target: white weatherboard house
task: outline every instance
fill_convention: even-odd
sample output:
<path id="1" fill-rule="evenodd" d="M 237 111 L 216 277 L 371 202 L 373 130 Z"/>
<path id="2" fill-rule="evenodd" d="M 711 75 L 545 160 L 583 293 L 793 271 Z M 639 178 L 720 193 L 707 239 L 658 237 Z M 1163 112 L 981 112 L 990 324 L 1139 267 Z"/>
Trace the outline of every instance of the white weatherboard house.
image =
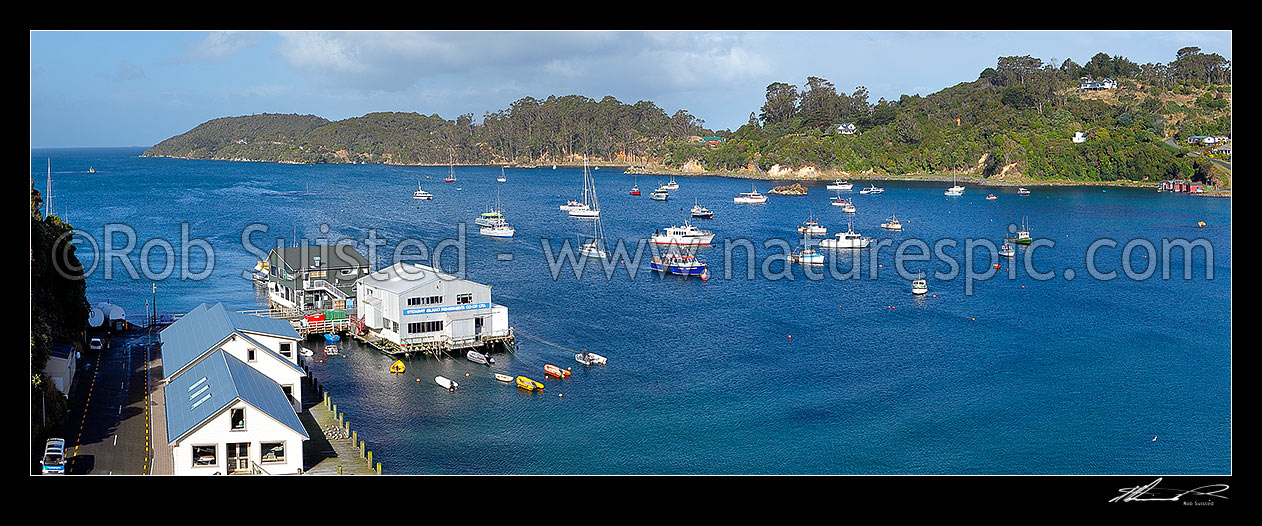
<path id="1" fill-rule="evenodd" d="M 309 438 L 298 417 L 301 406 L 301 379 L 306 373 L 298 364 L 299 336 L 288 321 L 249 315 L 229 310 L 219 303 L 212 307 L 202 304 L 160 332 L 163 367 L 163 394 L 165 403 L 167 443 L 172 448 L 175 474 L 298 473 L 303 466 L 302 441 Z"/>
<path id="2" fill-rule="evenodd" d="M 455 277 L 428 266 L 401 262 L 363 277 L 356 284 L 358 298 L 365 325 L 384 339 L 404 346 L 447 342 L 452 348 L 480 346 L 489 338 L 503 337 L 509 334 L 508 307 L 492 303 L 490 286 Z"/>
<path id="3" fill-rule="evenodd" d="M 174 475 L 257 474 L 299 474 L 303 466 L 303 441 L 310 438 L 285 395 L 273 380 L 223 350 L 216 350 L 190 367 L 164 386 L 167 442 L 172 449 Z"/>
<path id="4" fill-rule="evenodd" d="M 301 380 L 306 374 L 299 364 L 299 345 L 300 337 L 289 321 L 250 315 L 229 310 L 219 303 L 212 307 L 202 304 L 160 332 L 164 379 L 168 382 L 214 351 L 223 350 L 249 365 L 277 383 L 290 399 L 295 411 L 301 411 Z"/>

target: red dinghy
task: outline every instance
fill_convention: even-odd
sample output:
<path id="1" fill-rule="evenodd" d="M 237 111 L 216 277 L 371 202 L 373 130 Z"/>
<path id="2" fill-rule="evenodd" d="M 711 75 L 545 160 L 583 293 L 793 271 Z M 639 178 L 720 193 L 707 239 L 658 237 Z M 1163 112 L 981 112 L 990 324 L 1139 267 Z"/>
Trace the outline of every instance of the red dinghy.
<path id="1" fill-rule="evenodd" d="M 562 369 L 554 365 L 550 364 L 546 364 L 544 368 L 546 375 L 551 376 L 558 378 L 564 378 L 570 376 L 571 371 Z"/>

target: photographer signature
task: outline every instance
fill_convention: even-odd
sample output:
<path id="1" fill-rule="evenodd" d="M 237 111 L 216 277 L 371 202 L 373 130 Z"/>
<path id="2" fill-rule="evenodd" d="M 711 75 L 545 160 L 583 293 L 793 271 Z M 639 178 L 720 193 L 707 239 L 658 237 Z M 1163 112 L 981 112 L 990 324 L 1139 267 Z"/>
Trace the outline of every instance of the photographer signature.
<path id="1" fill-rule="evenodd" d="M 1155 487 L 1163 479 L 1159 478 L 1147 485 L 1119 489 L 1123 493 L 1108 502 L 1155 501 L 1177 501 L 1181 498 L 1188 495 L 1214 497 L 1225 499 L 1228 497 L 1217 494 L 1230 488 L 1224 484 L 1212 484 L 1188 490 L 1164 488 Z"/>

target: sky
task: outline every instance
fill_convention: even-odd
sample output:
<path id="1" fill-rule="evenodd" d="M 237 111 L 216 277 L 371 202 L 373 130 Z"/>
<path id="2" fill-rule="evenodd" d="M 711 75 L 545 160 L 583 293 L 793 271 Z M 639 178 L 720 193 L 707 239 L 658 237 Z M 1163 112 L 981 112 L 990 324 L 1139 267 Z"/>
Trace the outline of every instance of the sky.
<path id="1" fill-rule="evenodd" d="M 238 31 L 30 31 L 31 148 L 150 146 L 213 118 L 261 113 L 298 113 L 338 120 L 383 110 L 435 114 L 449 120 L 471 112 L 480 123 L 482 114 L 507 109 L 516 99 L 577 94 L 599 100 L 609 95 L 624 103 L 651 101 L 671 115 L 682 108 L 702 121 L 705 128 L 735 130 L 764 104 L 767 85 L 777 81 L 803 86 L 810 75 L 827 79 L 845 94 L 866 86 L 870 102 L 915 94 L 926 95 L 974 79 L 1001 56 L 1032 56 L 1048 62 L 1069 58 L 1082 65 L 1098 52 L 1123 56 L 1136 63 L 1171 63 L 1178 49 L 1192 45 L 1232 60 L 1231 31 L 673 31 Z"/>

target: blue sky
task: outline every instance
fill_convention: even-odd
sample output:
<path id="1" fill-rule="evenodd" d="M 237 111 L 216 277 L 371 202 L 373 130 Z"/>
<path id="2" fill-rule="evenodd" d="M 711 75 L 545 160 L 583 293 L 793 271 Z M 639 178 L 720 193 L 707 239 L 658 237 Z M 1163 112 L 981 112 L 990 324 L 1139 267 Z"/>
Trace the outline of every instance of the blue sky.
<path id="1" fill-rule="evenodd" d="M 909 94 L 926 95 L 972 79 L 1001 56 L 1029 55 L 1048 61 L 1070 58 L 1081 64 L 1099 52 L 1124 56 L 1137 63 L 1173 61 L 1177 49 L 1193 45 L 1231 60 L 1231 31 L 516 31 L 332 32 L 31 31 L 31 147 L 150 146 L 213 118 L 258 113 L 301 113 L 337 120 L 382 110 L 437 114 L 450 120 L 463 113 L 481 114 L 504 109 L 520 97 L 577 94 L 599 99 L 609 94 L 625 103 L 650 100 L 669 113 L 684 108 L 712 129 L 737 129 L 764 103 L 766 85 L 777 81 L 802 86 L 809 75 L 825 78 L 846 94 L 865 85 L 872 101 Z"/>

